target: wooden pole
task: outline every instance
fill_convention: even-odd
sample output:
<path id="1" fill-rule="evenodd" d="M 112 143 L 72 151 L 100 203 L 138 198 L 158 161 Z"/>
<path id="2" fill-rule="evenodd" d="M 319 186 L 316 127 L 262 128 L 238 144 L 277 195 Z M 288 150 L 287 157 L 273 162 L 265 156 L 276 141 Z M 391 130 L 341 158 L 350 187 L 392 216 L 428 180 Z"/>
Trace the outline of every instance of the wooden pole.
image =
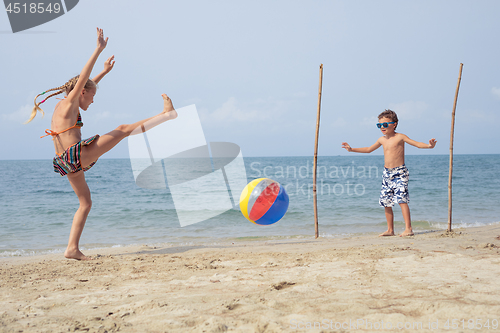
<path id="1" fill-rule="evenodd" d="M 323 66 L 321 63 L 320 67 L 320 71 L 318 99 L 317 116 L 316 131 L 315 144 L 313 168 L 313 196 L 314 206 L 315 228 L 315 238 L 319 237 L 318 223 L 317 202 L 316 178 L 317 168 L 317 163 L 318 141 L 319 137 L 320 119 L 321 100 L 322 90 Z"/>
<path id="2" fill-rule="evenodd" d="M 448 205 L 448 231 L 451 232 L 452 230 L 452 182 L 453 160 L 453 151 L 454 135 L 455 115 L 456 107 L 461 79 L 463 65 L 461 62 L 460 67 L 459 74 L 455 97 L 452 114 L 451 130 L 450 139 L 450 151 L 449 170 L 448 193 L 449 200 Z"/>

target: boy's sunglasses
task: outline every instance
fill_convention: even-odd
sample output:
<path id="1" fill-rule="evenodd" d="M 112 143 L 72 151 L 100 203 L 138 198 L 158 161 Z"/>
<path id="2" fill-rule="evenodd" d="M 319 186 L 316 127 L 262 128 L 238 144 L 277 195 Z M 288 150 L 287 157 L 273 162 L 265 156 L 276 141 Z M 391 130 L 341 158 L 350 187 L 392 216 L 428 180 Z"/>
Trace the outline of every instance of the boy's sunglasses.
<path id="1" fill-rule="evenodd" d="M 387 128 L 388 126 L 388 124 L 393 124 L 396 122 L 386 122 L 382 123 L 378 123 L 376 124 L 379 129 L 382 127 Z"/>

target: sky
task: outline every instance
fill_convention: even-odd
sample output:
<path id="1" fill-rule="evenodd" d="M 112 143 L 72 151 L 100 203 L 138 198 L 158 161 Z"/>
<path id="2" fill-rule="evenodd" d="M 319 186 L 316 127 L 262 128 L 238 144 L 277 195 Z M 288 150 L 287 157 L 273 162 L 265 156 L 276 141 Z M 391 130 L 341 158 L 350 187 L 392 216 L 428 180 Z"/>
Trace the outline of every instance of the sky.
<path id="1" fill-rule="evenodd" d="M 500 1 L 469 1 L 455 0 L 429 1 L 371 0 L 289 1 L 247 1 L 81 0 L 75 8 L 59 18 L 23 32 L 12 33 L 6 12 L 0 12 L 0 133 L 0 159 L 51 159 L 55 152 L 50 138 L 39 138 L 49 126 L 56 99 L 52 99 L 43 104 L 46 114 L 25 125 L 38 93 L 61 85 L 80 72 L 96 46 L 96 27 L 103 28 L 109 42 L 96 64 L 93 75 L 101 71 L 105 60 L 115 54 L 116 66 L 101 82 L 93 104 L 83 114 L 82 138 L 106 133 L 119 126 L 153 116 L 162 110 L 162 93 L 168 93 L 177 109 L 195 103 L 199 113 L 207 142 L 223 141 L 239 144 L 244 156 L 313 156 L 318 102 L 319 66 L 324 66 L 319 145 L 319 156 L 349 155 L 340 145 L 344 140 L 354 147 L 370 146 L 382 135 L 376 127 L 378 113 L 390 108 L 399 115 L 398 131 L 417 141 L 424 142 L 436 137 L 438 143 L 434 150 L 422 150 L 409 146 L 406 154 L 449 154 L 451 117 L 460 64 L 464 64 L 456 115 L 454 154 L 499 154 L 500 64 L 499 21 Z M 102 158 L 128 158 L 126 139 Z M 372 154 L 384 154 L 381 148 Z"/>

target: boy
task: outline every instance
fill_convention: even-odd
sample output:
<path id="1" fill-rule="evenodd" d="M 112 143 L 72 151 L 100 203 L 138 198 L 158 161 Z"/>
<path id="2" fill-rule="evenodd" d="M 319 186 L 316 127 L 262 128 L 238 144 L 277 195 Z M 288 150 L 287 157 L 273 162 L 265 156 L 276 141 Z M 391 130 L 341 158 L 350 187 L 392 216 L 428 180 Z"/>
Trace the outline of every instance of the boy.
<path id="1" fill-rule="evenodd" d="M 379 122 L 376 126 L 381 129 L 383 136 L 378 139 L 376 143 L 369 147 L 359 148 L 351 148 L 349 144 L 345 142 L 341 143 L 343 148 L 350 152 L 370 153 L 382 146 L 384 151 L 384 168 L 381 192 L 379 203 L 384 208 L 388 226 L 388 230 L 379 236 L 394 236 L 393 215 L 392 207 L 396 202 L 400 205 L 405 223 L 405 231 L 399 236 L 412 236 L 413 234 L 411 223 L 410 211 L 408 206 L 409 200 L 408 188 L 409 174 L 404 161 L 404 144 L 407 143 L 418 148 L 426 148 L 431 149 L 435 147 L 437 141 L 433 137 L 428 144 L 412 140 L 407 136 L 403 134 L 395 132 L 398 122 L 397 114 L 391 110 L 386 110 L 378 116 Z"/>

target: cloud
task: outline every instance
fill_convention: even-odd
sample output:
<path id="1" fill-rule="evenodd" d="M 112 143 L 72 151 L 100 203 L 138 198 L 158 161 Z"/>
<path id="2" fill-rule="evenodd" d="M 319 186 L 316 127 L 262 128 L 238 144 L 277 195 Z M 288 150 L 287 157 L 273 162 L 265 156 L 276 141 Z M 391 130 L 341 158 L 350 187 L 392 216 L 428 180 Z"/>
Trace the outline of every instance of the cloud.
<path id="1" fill-rule="evenodd" d="M 267 114 L 261 114 L 256 110 L 248 110 L 250 109 L 243 110 L 237 101 L 235 97 L 230 97 L 221 107 L 216 109 L 211 115 L 214 121 L 222 122 L 244 122 L 260 120 L 260 119 L 267 118 Z"/>
<path id="2" fill-rule="evenodd" d="M 283 114 L 290 112 L 294 101 L 281 101 L 270 99 L 258 99 L 249 103 L 242 103 L 234 97 L 231 97 L 213 112 L 203 109 L 203 114 L 202 119 L 206 122 L 212 122 L 228 124 L 229 123 L 243 123 L 268 121 L 281 119 Z"/>
<path id="3" fill-rule="evenodd" d="M 486 111 L 480 110 L 474 109 L 476 110 L 469 110 L 466 112 L 468 121 L 479 122 L 485 122 L 494 123 L 496 122 L 498 117 L 496 113 L 497 112 Z"/>
<path id="4" fill-rule="evenodd" d="M 366 127 L 376 127 L 374 126 L 378 123 L 378 119 L 377 116 L 379 115 L 375 115 L 373 116 L 367 117 L 363 117 L 361 124 Z"/>
<path id="5" fill-rule="evenodd" d="M 345 128 L 349 124 L 347 120 L 346 120 L 342 117 L 338 117 L 332 124 L 332 128 L 341 129 Z"/>
<path id="6" fill-rule="evenodd" d="M 428 109 L 428 105 L 424 102 L 420 101 L 407 101 L 400 103 L 393 103 L 389 104 L 389 109 L 395 111 L 400 119 L 411 120 L 417 119 L 424 115 Z"/>
<path id="7" fill-rule="evenodd" d="M 111 118 L 112 114 L 108 111 L 99 111 L 101 112 L 97 112 L 92 115 L 94 121 L 100 121 Z"/>
<path id="8" fill-rule="evenodd" d="M 129 119 L 134 122 L 138 120 L 137 116 L 134 117 L 131 113 L 122 113 L 106 111 L 100 111 L 96 112 L 92 112 L 88 117 L 94 122 L 106 120 L 113 120 L 117 119 L 123 121 Z M 155 111 L 151 111 L 150 114 L 154 114 L 158 112 L 156 109 Z M 81 115 L 84 116 L 84 114 Z"/>
<path id="9" fill-rule="evenodd" d="M 1 116 L 3 121 L 16 123 L 18 124 L 22 124 L 28 120 L 31 114 L 33 108 L 33 104 L 28 104 L 21 107 L 17 110 L 11 113 L 2 114 Z M 41 113 L 37 113 L 37 117 L 41 117 Z"/>
<path id="10" fill-rule="evenodd" d="M 500 99 L 500 88 L 494 87 L 491 89 L 491 93 L 497 98 Z"/>

